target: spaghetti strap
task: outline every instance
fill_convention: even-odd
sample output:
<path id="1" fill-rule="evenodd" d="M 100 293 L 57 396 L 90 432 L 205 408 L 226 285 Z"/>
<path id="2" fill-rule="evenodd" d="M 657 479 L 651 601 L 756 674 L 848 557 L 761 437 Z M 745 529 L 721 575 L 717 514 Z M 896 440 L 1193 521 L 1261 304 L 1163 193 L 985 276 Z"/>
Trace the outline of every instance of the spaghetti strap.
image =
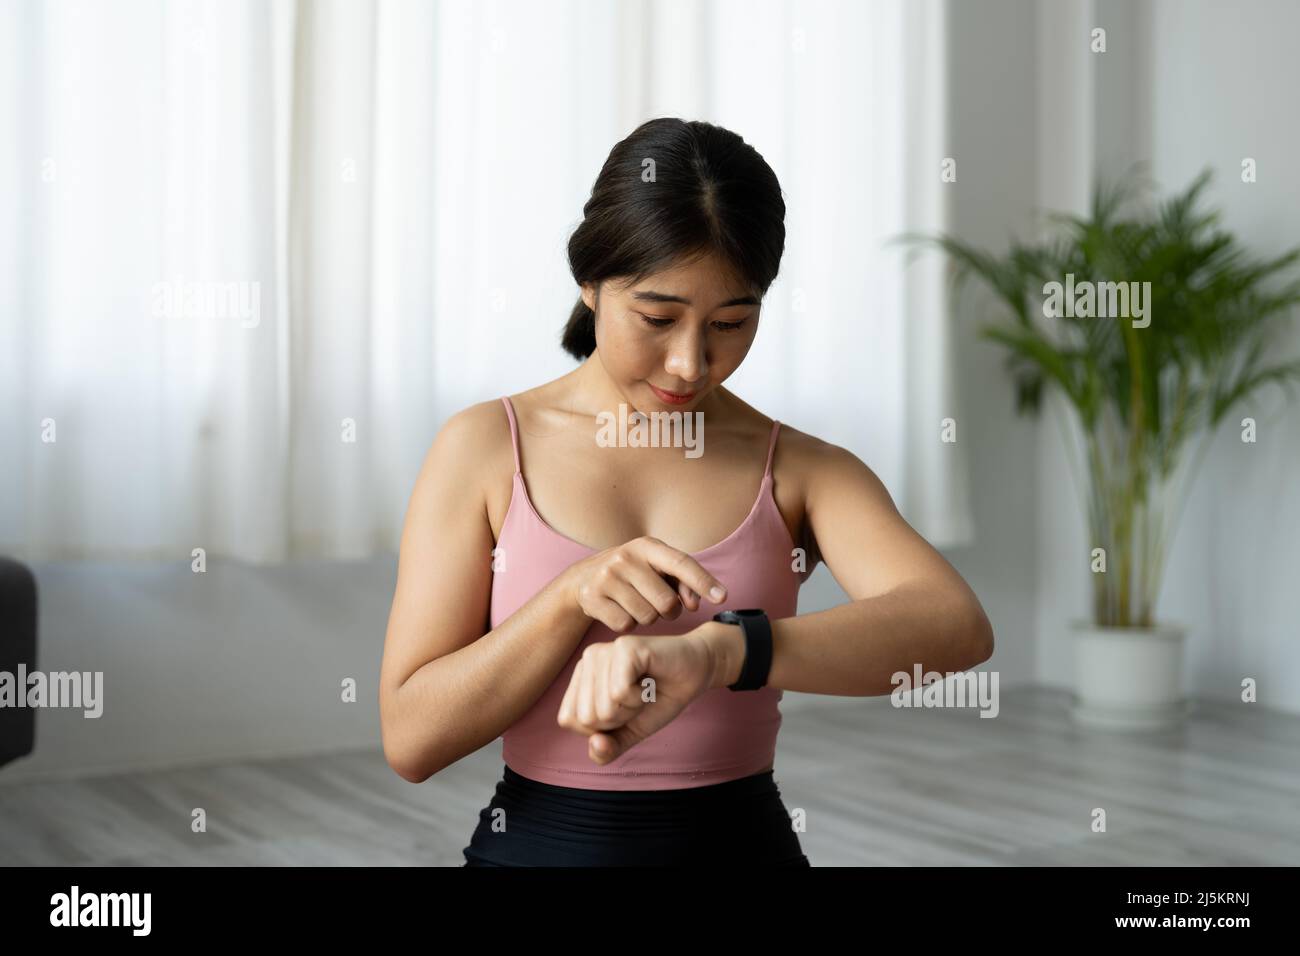
<path id="1" fill-rule="evenodd" d="M 765 468 L 764 477 L 770 476 L 772 472 L 772 468 L 773 460 L 780 424 L 779 420 L 774 420 L 770 438 L 767 460 Z"/>
<path id="2" fill-rule="evenodd" d="M 518 432 L 515 414 L 511 402 L 507 396 L 502 396 L 502 400 L 505 406 L 510 425 L 513 451 L 516 467 L 516 474 L 521 474 L 520 455 L 518 437 Z"/>

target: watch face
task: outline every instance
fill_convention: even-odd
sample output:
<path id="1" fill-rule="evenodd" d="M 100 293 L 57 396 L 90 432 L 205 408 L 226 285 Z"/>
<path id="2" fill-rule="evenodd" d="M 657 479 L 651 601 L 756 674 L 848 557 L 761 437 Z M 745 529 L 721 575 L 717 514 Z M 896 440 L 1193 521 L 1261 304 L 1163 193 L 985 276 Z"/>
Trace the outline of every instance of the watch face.
<path id="1" fill-rule="evenodd" d="M 723 610 L 714 615 L 714 620 L 726 623 L 738 624 L 743 619 L 752 619 L 762 617 L 766 617 L 766 612 L 762 609 L 757 609 L 751 608 L 747 609 Z"/>

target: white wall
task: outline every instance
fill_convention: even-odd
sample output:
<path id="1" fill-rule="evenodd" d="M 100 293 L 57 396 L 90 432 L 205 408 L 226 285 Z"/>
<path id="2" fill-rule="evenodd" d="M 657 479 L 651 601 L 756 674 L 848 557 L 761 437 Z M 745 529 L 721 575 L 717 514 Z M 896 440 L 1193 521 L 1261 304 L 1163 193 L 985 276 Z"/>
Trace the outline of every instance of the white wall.
<path id="1" fill-rule="evenodd" d="M 981 669 L 997 669 L 1004 688 L 1034 679 L 1036 559 L 1035 466 L 1037 431 L 1032 420 L 1015 416 L 1013 389 L 1002 368 L 1002 350 L 978 338 L 975 327 L 992 316 L 990 297 L 974 283 L 967 285 L 956 301 L 958 330 L 957 365 L 962 403 L 952 414 L 958 423 L 958 441 L 967 443 L 975 540 L 971 546 L 944 552 L 981 599 L 996 633 L 996 653 Z M 1011 234 L 1030 228 L 1036 179 L 1035 128 L 1035 17 L 1031 0 L 982 0 L 978 4 L 958 1 L 949 3 L 949 155 L 957 161 L 957 181 L 951 187 L 952 231 L 965 240 L 1001 251 Z"/>
<path id="2" fill-rule="evenodd" d="M 1229 4 L 1194 0 L 1152 0 L 1136 3 L 1101 0 L 1064 5 L 1082 9 L 1084 20 L 1107 28 L 1108 52 L 1089 58 L 1076 82 L 1092 95 L 1091 158 L 1101 172 L 1114 175 L 1135 159 L 1150 159 L 1150 172 L 1165 193 L 1180 190 L 1204 167 L 1212 166 L 1215 178 L 1206 201 L 1223 209 L 1224 223 L 1258 253 L 1270 257 L 1300 242 L 1300 190 L 1296 189 L 1295 157 L 1300 154 L 1300 64 L 1293 47 L 1300 30 L 1300 4 L 1254 0 Z M 1300 559 L 1300 402 L 1283 413 L 1280 395 L 1274 392 L 1256 408 L 1229 417 L 1206 459 L 1173 542 L 1157 610 L 1159 618 L 1189 627 L 1187 673 L 1189 691 L 1198 696 L 1237 699 L 1244 676 L 1258 679 L 1262 705 L 1300 713 L 1300 590 L 1295 586 Z M 1039 479 L 1040 516 L 1059 516 L 1039 524 L 1037 544 L 1043 574 L 1038 599 L 1038 676 L 1044 683 L 1069 684 L 1072 663 L 1064 637 L 1068 618 L 1086 616 L 1088 585 L 1083 521 L 1068 481 L 1053 422 L 1043 425 Z M 1043 72 L 1060 77 L 1075 38 L 1061 37 L 1058 46 L 1040 45 Z M 1258 443 L 1242 444 L 1237 423 L 1247 413 L 1259 420 Z M 1248 155 L 1258 161 L 1259 181 L 1249 186 L 1240 182 L 1240 161 Z M 1293 328 L 1276 357 L 1300 355 L 1300 333 Z M 1054 130 L 1040 129 L 1040 150 L 1049 151 Z"/>

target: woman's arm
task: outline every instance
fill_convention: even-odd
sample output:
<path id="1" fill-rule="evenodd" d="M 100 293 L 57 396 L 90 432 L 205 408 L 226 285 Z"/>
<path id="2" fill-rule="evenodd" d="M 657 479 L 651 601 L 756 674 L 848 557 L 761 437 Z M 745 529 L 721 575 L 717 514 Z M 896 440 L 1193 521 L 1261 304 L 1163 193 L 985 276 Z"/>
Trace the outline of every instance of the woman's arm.
<path id="1" fill-rule="evenodd" d="M 379 690 L 383 747 L 390 766 L 405 779 L 417 783 L 491 742 L 518 720 L 544 692 L 574 652 L 591 621 L 555 581 L 540 591 L 505 621 L 486 633 L 492 584 L 491 553 L 495 543 L 488 518 L 483 478 L 501 445 L 493 439 L 506 424 L 498 402 L 487 402 L 468 408 L 449 419 L 427 453 L 409 503 L 400 548 L 398 575 L 385 642 Z"/>
<path id="2" fill-rule="evenodd" d="M 911 674 L 918 663 L 923 671 L 953 672 L 972 668 L 992 656 L 995 635 L 979 600 L 954 568 L 900 516 L 885 486 L 863 462 L 843 448 L 803 436 L 792 472 L 804 476 L 806 516 L 821 556 L 851 601 L 828 610 L 772 621 L 774 652 L 768 685 L 780 689 L 843 696 L 872 696 L 893 692 L 892 674 L 901 671 Z M 718 688 L 738 680 L 744 655 L 743 637 L 738 626 L 706 623 L 704 636 L 716 659 L 711 685 Z"/>

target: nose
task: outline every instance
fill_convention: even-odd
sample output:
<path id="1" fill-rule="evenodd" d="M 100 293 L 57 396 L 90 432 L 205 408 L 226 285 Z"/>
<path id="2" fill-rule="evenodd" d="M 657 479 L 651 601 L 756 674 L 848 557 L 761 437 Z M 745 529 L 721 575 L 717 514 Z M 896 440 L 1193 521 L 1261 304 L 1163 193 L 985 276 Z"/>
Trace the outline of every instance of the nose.
<path id="1" fill-rule="evenodd" d="M 665 360 L 665 371 L 685 383 L 693 385 L 703 380 L 708 372 L 708 360 L 706 352 L 706 338 L 701 331 L 686 330 L 674 339 Z"/>

